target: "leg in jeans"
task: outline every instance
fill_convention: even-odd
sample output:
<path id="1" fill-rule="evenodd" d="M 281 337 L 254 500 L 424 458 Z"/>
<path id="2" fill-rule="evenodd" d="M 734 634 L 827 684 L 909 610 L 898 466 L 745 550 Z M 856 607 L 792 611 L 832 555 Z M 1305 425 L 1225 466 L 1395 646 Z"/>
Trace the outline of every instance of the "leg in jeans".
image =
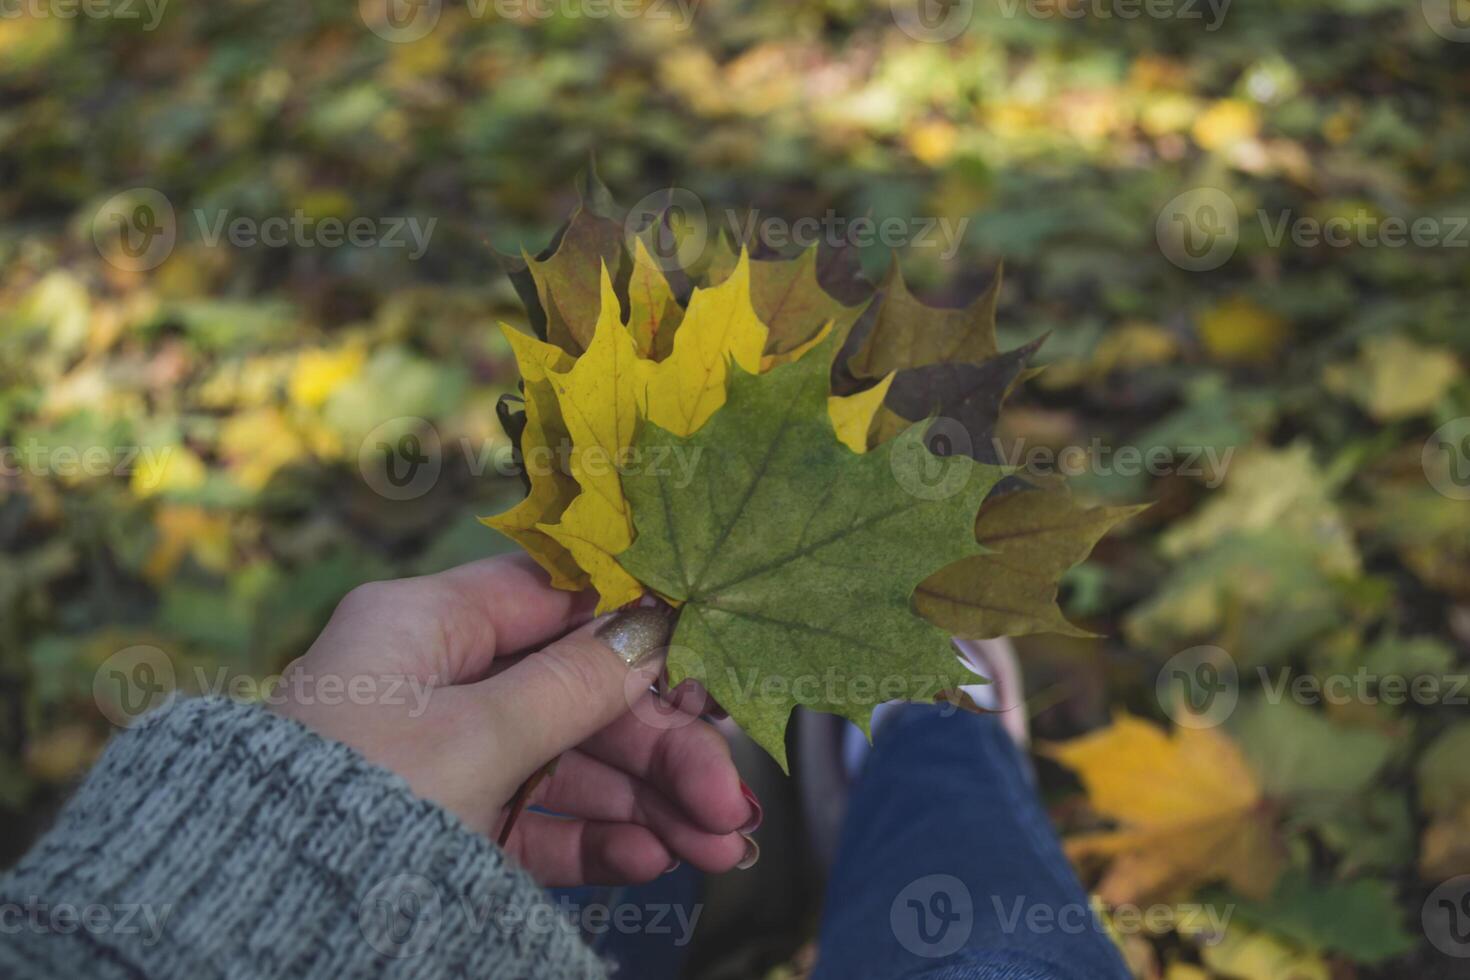
<path id="1" fill-rule="evenodd" d="M 1065 858 L 1028 777 L 1019 751 L 994 718 L 921 705 L 904 705 L 885 720 L 853 790 L 827 894 L 815 979 L 927 977 L 959 980 L 1128 980 L 1128 969 L 1090 910 L 1088 899 Z"/>

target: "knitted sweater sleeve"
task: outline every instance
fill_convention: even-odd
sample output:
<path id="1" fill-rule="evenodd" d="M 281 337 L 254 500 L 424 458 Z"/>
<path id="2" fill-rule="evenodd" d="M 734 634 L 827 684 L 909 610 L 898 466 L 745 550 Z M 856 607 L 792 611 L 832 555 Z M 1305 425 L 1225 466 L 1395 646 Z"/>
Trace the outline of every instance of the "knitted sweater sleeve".
<path id="1" fill-rule="evenodd" d="M 46 835 L 0 881 L 0 976 L 11 978 L 147 978 L 153 980 L 276 978 L 600 978 L 607 970 L 531 879 L 488 840 L 466 829 L 452 814 L 412 794 L 405 782 L 343 746 L 266 710 L 217 698 L 179 700 L 116 736 Z"/>

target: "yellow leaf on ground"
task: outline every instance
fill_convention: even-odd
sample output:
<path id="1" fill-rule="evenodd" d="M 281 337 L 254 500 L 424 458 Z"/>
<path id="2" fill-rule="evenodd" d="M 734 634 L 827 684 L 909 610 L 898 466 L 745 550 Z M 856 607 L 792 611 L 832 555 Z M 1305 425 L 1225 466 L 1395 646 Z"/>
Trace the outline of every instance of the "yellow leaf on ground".
<path id="1" fill-rule="evenodd" d="M 1329 980 L 1332 972 L 1320 955 L 1295 948 L 1265 933 L 1232 926 L 1218 942 L 1201 946 L 1201 956 L 1205 964 L 1218 977 L 1230 980 Z"/>
<path id="2" fill-rule="evenodd" d="M 1332 490 L 1308 443 L 1300 441 L 1279 449 L 1253 447 L 1240 452 L 1231 466 L 1225 487 L 1187 518 L 1177 521 L 1160 539 L 1162 553 L 1176 560 L 1207 551 L 1233 534 L 1257 532 L 1298 532 L 1313 542 L 1320 567 L 1334 574 L 1356 575 L 1362 565 L 1348 521 L 1332 497 Z"/>
<path id="3" fill-rule="evenodd" d="M 1436 881 L 1470 873 L 1470 802 L 1465 802 L 1455 810 L 1438 817 L 1425 828 L 1420 841 L 1419 871 L 1424 879 Z"/>
<path id="4" fill-rule="evenodd" d="M 833 423 L 838 439 L 855 453 L 866 453 L 868 446 L 868 436 L 875 416 L 881 406 L 894 379 L 894 374 L 890 373 L 877 384 L 867 390 L 843 397 L 829 397 L 828 402 L 829 415 Z"/>
<path id="5" fill-rule="evenodd" d="M 1168 968 L 1164 976 L 1164 980 L 1211 980 L 1208 972 L 1194 965 L 1183 963 L 1173 963 Z"/>
<path id="6" fill-rule="evenodd" d="M 676 333 L 672 353 L 650 371 L 642 402 L 644 417 L 677 436 L 690 436 L 725 402 L 730 360 L 751 374 L 758 373 L 768 331 L 753 309 L 750 291 L 750 259 L 743 251 L 734 270 L 718 287 L 694 290 L 687 312 Z"/>
<path id="7" fill-rule="evenodd" d="M 571 441 L 570 470 L 581 491 L 555 524 L 544 523 L 537 526 L 570 551 L 600 594 L 599 614 L 638 599 L 644 591 L 640 585 L 613 559 L 633 542 L 633 527 L 618 468 L 625 450 L 631 445 L 638 422 L 640 393 L 653 363 L 640 358 L 631 333 L 621 322 L 618 299 L 605 266 L 601 278 L 601 311 L 586 352 L 567 370 L 547 372 Z"/>
<path id="8" fill-rule="evenodd" d="M 1202 314 L 1199 318 L 1198 330 L 1201 340 L 1214 358 L 1227 362 L 1263 362 L 1275 355 L 1288 338 L 1288 325 L 1284 319 L 1244 297 L 1235 297 Z"/>
<path id="9" fill-rule="evenodd" d="M 359 344 L 351 344 L 336 350 L 311 350 L 303 352 L 296 360 L 289 382 L 289 395 L 293 404 L 311 408 L 320 407 L 343 384 L 360 374 L 366 360 L 366 351 Z"/>
<path id="10" fill-rule="evenodd" d="M 1110 865 L 1097 890 L 1112 905 L 1168 898 L 1205 882 L 1223 878 L 1244 895 L 1265 895 L 1273 885 L 1281 867 L 1267 815 L 1261 810 L 1262 792 L 1237 745 L 1216 729 L 1179 726 L 1172 733 L 1125 713 L 1104 729 L 1065 743 L 1048 746 L 1041 751 L 1079 773 L 1093 809 L 1120 824 L 1117 831 L 1082 834 L 1066 841 L 1066 850 L 1071 858 L 1110 857 Z"/>
<path id="11" fill-rule="evenodd" d="M 185 555 L 192 555 L 199 564 L 212 571 L 223 573 L 228 571 L 232 557 L 229 513 L 213 512 L 197 506 L 162 506 L 155 515 L 154 522 L 159 537 L 142 569 L 143 575 L 156 585 L 168 579 Z"/>
<path id="12" fill-rule="evenodd" d="M 556 346 L 539 341 L 503 323 L 501 329 L 516 356 L 523 382 L 526 423 L 521 439 L 522 457 L 529 484 L 528 495 L 509 511 L 480 520 L 520 544 L 548 573 L 554 586 L 572 591 L 588 587 L 589 579 L 567 548 L 538 527 L 558 520 L 580 491 L 577 482 L 562 465 L 562 451 L 571 444 L 549 373 L 570 368 L 573 359 Z"/>
<path id="13" fill-rule="evenodd" d="M 206 465 L 195 453 L 181 445 L 162 446 L 157 452 L 140 454 L 138 464 L 131 474 L 130 488 L 135 496 L 144 498 L 171 491 L 185 491 L 199 488 L 206 482 L 208 474 Z"/>
<path id="14" fill-rule="evenodd" d="M 230 471 L 238 484 L 252 491 L 259 491 L 268 484 L 277 471 L 307 455 L 308 449 L 299 432 L 283 412 L 271 405 L 236 414 L 227 419 L 221 427 L 219 438 L 219 451 L 229 462 Z"/>
<path id="15" fill-rule="evenodd" d="M 1372 337 L 1365 342 L 1356 360 L 1345 364 L 1330 365 L 1324 370 L 1323 379 L 1328 390 L 1350 397 L 1376 420 L 1391 421 L 1429 413 L 1461 375 L 1459 360 L 1451 350 L 1421 345 L 1398 335 Z"/>
<path id="16" fill-rule="evenodd" d="M 1192 130 L 1195 141 L 1203 148 L 1209 150 L 1222 150 L 1242 141 L 1253 138 L 1258 134 L 1260 121 L 1258 113 L 1252 104 L 1239 99 L 1223 99 L 1210 106 L 1195 122 Z"/>
<path id="17" fill-rule="evenodd" d="M 28 742 L 24 750 L 24 763 L 26 771 L 40 781 L 47 783 L 63 783 L 83 772 L 93 763 L 101 749 L 103 741 L 94 730 L 84 724 L 74 723 L 52 729 L 43 735 Z"/>

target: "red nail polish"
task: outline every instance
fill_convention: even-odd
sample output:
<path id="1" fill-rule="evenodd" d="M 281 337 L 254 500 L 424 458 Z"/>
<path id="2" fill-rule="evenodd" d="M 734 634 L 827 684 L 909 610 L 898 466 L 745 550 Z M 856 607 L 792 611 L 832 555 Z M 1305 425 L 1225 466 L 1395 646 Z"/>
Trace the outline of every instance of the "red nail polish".
<path id="1" fill-rule="evenodd" d="M 738 832 L 742 834 L 751 834 L 761 825 L 763 818 L 763 809 L 758 799 L 752 790 L 741 779 L 739 786 L 742 794 L 751 807 L 751 816 L 745 825 L 740 828 Z"/>

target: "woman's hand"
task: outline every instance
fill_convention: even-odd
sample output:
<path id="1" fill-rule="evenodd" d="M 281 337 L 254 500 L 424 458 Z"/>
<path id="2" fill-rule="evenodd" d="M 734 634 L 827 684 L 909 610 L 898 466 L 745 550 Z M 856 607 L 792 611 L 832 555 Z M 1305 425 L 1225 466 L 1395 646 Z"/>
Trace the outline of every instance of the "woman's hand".
<path id="1" fill-rule="evenodd" d="M 740 781 L 724 739 L 710 724 L 659 701 L 649 689 L 662 667 L 669 620 L 656 609 L 617 613 L 589 622 L 593 597 L 554 589 L 529 559 L 519 556 L 482 560 L 435 575 L 367 584 L 349 593 L 307 653 L 288 667 L 272 702 L 276 709 L 404 777 L 416 793 L 449 809 L 480 834 L 493 834 L 502 822 L 506 805 L 523 781 L 559 755 L 561 761 L 530 797 L 532 803 L 562 816 L 525 812 L 515 824 L 506 848 L 545 886 L 652 880 L 682 859 L 713 873 L 753 863 L 757 851 L 748 836 L 760 819 L 759 805 Z"/>

